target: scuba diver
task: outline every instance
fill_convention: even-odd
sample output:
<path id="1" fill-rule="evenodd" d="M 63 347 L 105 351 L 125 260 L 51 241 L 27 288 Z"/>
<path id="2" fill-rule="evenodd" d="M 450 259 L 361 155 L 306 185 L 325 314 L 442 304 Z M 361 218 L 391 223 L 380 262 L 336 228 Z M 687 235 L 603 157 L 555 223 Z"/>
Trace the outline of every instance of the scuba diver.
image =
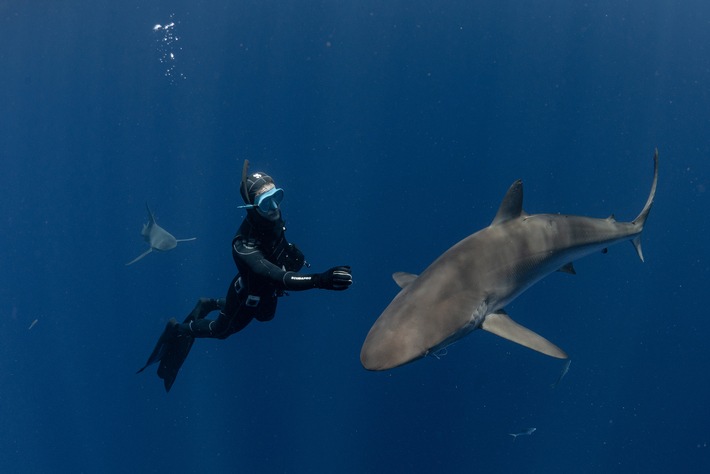
<path id="1" fill-rule="evenodd" d="M 303 266 L 309 267 L 302 252 L 285 238 L 285 227 L 279 206 L 284 197 L 284 191 L 276 186 L 272 178 L 264 172 L 248 173 L 249 161 L 244 162 L 240 192 L 245 204 L 239 208 L 246 208 L 247 215 L 238 230 L 232 242 L 232 253 L 238 272 L 227 289 L 226 298 L 215 299 L 200 298 L 192 311 L 181 324 L 171 318 L 146 364 L 138 373 L 153 364 L 159 362 L 158 375 L 164 382 L 165 390 L 169 391 L 196 337 L 224 339 L 243 329 L 254 319 L 263 322 L 272 320 L 275 314 L 278 297 L 285 295 L 287 291 L 298 291 L 316 288 L 332 290 L 346 290 L 352 283 L 350 266 L 336 266 L 322 273 L 305 274 L 299 272 Z M 217 319 L 206 319 L 207 314 L 220 309 Z"/>

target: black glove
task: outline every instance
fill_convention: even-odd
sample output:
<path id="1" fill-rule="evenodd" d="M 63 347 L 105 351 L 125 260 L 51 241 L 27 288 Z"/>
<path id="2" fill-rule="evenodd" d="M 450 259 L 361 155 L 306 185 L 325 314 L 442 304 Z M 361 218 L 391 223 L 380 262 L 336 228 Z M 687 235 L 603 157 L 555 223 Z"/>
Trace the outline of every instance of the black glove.
<path id="1" fill-rule="evenodd" d="M 350 266 L 336 266 L 318 275 L 316 286 L 321 289 L 336 290 L 340 291 L 345 290 L 352 284 L 352 276 Z"/>

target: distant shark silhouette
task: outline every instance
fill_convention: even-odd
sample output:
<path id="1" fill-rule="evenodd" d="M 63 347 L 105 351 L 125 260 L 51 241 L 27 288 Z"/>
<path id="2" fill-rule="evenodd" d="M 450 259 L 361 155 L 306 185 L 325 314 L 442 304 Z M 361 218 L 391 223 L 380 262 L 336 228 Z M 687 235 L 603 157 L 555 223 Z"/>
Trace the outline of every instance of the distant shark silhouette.
<path id="1" fill-rule="evenodd" d="M 482 329 L 550 356 L 565 359 L 567 354 L 549 341 L 515 322 L 505 313 L 504 307 L 532 285 L 555 270 L 574 274 L 573 261 L 597 251 L 605 251 L 608 246 L 629 239 L 643 262 L 640 238 L 646 220 L 653 203 L 658 179 L 658 150 L 654 156 L 654 176 L 650 193 L 642 212 L 632 222 L 617 222 L 612 215 L 606 219 L 554 214 L 529 215 L 522 210 L 523 194 L 522 181 L 518 180 L 508 190 L 491 225 L 465 238 L 436 259 L 420 276 L 401 272 L 392 275 L 401 290 L 370 329 L 361 350 L 361 363 L 367 370 L 385 370 L 400 366 L 436 352 L 477 329 Z"/>
<path id="2" fill-rule="evenodd" d="M 146 207 L 149 217 L 149 222 L 143 225 L 141 234 L 146 242 L 150 245 L 149 249 L 125 265 L 127 266 L 133 264 L 147 255 L 154 250 L 159 251 L 165 251 L 170 250 L 176 247 L 178 242 L 182 242 L 196 240 L 196 238 L 181 239 L 177 239 L 171 234 L 157 224 L 154 215 L 146 202 Z"/>

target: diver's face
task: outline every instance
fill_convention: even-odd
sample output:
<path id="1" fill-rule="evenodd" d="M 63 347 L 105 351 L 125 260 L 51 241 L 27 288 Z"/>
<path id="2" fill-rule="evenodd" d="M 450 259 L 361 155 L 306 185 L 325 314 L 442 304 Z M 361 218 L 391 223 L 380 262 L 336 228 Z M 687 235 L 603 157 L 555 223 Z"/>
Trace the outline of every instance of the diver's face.
<path id="1" fill-rule="evenodd" d="M 275 208 L 265 212 L 258 208 L 256 208 L 258 214 L 266 219 L 270 221 L 277 221 L 280 216 L 280 209 L 277 207 Z"/>

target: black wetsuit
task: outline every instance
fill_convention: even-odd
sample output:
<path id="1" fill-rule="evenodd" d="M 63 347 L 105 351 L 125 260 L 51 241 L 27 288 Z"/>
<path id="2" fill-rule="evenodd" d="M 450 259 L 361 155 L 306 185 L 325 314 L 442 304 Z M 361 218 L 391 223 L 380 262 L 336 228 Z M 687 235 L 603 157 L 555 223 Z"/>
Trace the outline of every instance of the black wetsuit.
<path id="1" fill-rule="evenodd" d="M 196 337 L 224 339 L 246 327 L 253 320 L 268 321 L 274 318 L 278 297 L 284 295 L 286 291 L 299 291 L 319 287 L 319 274 L 297 274 L 305 262 L 303 254 L 285 239 L 285 225 L 281 216 L 275 221 L 267 220 L 253 210 L 248 210 L 247 215 L 238 230 L 232 242 L 232 255 L 239 273 L 232 281 L 227 291 L 226 300 L 200 299 L 190 315 L 180 327 L 180 331 Z M 219 317 L 214 320 L 203 319 L 206 314 L 217 309 L 221 309 Z"/>

